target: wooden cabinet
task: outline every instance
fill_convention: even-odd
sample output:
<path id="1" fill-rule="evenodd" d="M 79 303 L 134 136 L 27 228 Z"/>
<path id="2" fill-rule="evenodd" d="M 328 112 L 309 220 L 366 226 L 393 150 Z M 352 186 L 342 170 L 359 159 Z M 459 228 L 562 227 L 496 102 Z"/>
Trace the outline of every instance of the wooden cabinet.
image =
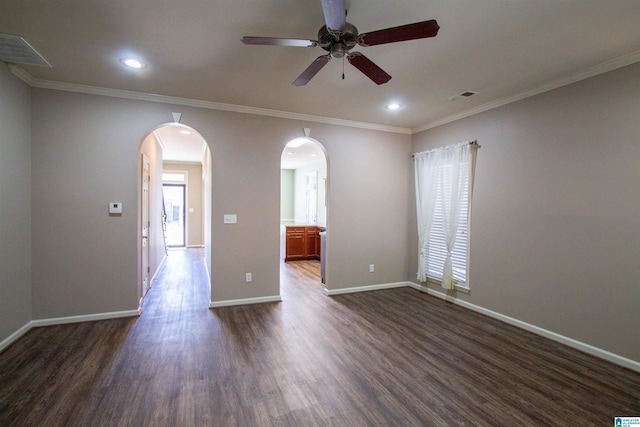
<path id="1" fill-rule="evenodd" d="M 306 237 L 307 257 L 318 258 L 319 260 L 320 255 L 319 250 L 318 243 L 320 239 L 319 236 L 319 229 L 316 227 L 307 227 L 306 232 Z"/>
<path id="2" fill-rule="evenodd" d="M 286 251 L 285 262 L 290 260 L 299 259 L 306 259 L 306 227 L 286 227 Z"/>
<path id="3" fill-rule="evenodd" d="M 319 237 L 320 228 L 316 226 L 287 226 L 285 239 L 286 241 L 286 250 L 285 261 L 295 260 L 316 259 L 320 259 L 320 235 Z"/>

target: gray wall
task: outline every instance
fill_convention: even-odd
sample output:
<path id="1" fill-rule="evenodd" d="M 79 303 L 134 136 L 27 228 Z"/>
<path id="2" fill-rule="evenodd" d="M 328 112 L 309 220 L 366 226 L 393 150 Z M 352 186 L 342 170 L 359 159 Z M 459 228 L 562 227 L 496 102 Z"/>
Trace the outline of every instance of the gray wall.
<path id="1" fill-rule="evenodd" d="M 0 219 L 0 342 L 31 321 L 31 143 L 31 101 L 30 88 L 11 75 L 6 65 L 0 61 Z"/>
<path id="2" fill-rule="evenodd" d="M 314 136 L 327 149 L 330 171 L 329 210 L 330 222 L 326 287 L 332 289 L 403 281 L 406 275 L 409 171 L 407 165 L 411 142 L 410 136 L 390 133 L 189 107 L 39 89 L 33 89 L 32 133 L 33 137 L 33 234 L 39 236 L 33 247 L 33 318 L 46 318 L 137 309 L 138 248 L 138 178 L 140 142 L 149 131 L 170 120 L 172 111 L 183 112 L 182 123 L 199 131 L 211 148 L 211 257 L 207 264 L 211 272 L 213 301 L 279 296 L 280 157 L 286 142 L 300 135 L 303 127 L 311 127 Z M 108 201 L 123 201 L 124 211 L 122 217 L 109 217 L 106 210 Z M 223 225 L 223 214 L 238 214 L 238 224 Z M 253 273 L 253 283 L 245 284 L 245 272 Z M 376 263 L 376 273 L 368 273 L 369 263 Z"/>
<path id="3" fill-rule="evenodd" d="M 470 294 L 458 293 L 457 297 L 474 304 L 635 360 L 640 360 L 640 343 L 638 339 L 640 288 L 640 139 L 640 64 L 636 64 L 414 135 L 413 151 L 477 139 L 482 147 L 478 152 L 471 221 Z M 411 222 L 409 279 L 415 281 L 417 265 L 417 235 L 414 213 Z M 411 187 L 411 209 L 415 210 L 414 191 Z"/>

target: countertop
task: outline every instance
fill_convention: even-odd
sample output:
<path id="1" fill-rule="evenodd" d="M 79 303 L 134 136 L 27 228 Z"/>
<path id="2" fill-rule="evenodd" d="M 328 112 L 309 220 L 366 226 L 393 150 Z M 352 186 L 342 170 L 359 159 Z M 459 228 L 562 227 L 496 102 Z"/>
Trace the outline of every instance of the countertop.
<path id="1" fill-rule="evenodd" d="M 293 221 L 281 221 L 281 225 L 288 227 L 296 226 L 301 227 L 317 227 L 321 228 L 321 231 L 324 231 L 327 227 L 323 224 L 318 223 L 312 224 L 303 222 Z"/>

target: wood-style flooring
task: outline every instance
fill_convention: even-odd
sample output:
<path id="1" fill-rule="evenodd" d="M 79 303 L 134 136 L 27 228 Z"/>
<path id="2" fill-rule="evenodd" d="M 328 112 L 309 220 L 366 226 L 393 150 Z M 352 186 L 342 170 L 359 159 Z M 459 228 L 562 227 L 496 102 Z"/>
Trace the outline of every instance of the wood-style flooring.
<path id="1" fill-rule="evenodd" d="M 612 426 L 614 416 L 640 416 L 640 375 L 604 361 L 409 288 L 403 288 L 329 297 L 323 294 L 318 275 L 319 263 L 293 262 L 281 265 L 282 302 L 209 309 L 202 249 L 171 252 L 144 303 L 141 317 L 34 328 L 0 354 L 0 426 L 477 426 Z"/>

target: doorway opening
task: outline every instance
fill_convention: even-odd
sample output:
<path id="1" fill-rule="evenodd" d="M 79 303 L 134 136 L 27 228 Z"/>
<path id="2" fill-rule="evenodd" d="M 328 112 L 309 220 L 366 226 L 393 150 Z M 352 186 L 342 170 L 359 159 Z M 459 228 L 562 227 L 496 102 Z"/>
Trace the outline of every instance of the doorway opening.
<path id="1" fill-rule="evenodd" d="M 185 239 L 186 231 L 185 211 L 186 205 L 186 184 L 171 184 L 163 183 L 163 196 L 165 240 L 167 247 L 186 247 Z"/>
<path id="2" fill-rule="evenodd" d="M 328 168 L 327 157 L 323 146 L 314 138 L 304 137 L 289 141 L 284 148 L 281 157 L 280 251 L 281 277 L 286 271 L 294 269 L 303 274 L 312 277 L 317 284 L 326 283 L 327 212 Z M 286 289 L 282 288 L 283 279 L 281 279 L 281 293 L 286 299 Z"/>
<path id="3" fill-rule="evenodd" d="M 139 260 L 138 289 L 140 309 L 145 295 L 153 286 L 157 274 L 176 263 L 168 262 L 166 258 L 180 256 L 176 250 L 201 250 L 205 271 L 211 272 L 211 204 L 212 172 L 211 152 L 205 140 L 195 129 L 176 123 L 167 123 L 152 130 L 143 139 L 140 146 L 139 205 L 139 235 L 138 254 Z M 205 285 L 208 291 L 207 306 L 210 302 L 211 290 L 210 276 L 207 272 Z"/>

